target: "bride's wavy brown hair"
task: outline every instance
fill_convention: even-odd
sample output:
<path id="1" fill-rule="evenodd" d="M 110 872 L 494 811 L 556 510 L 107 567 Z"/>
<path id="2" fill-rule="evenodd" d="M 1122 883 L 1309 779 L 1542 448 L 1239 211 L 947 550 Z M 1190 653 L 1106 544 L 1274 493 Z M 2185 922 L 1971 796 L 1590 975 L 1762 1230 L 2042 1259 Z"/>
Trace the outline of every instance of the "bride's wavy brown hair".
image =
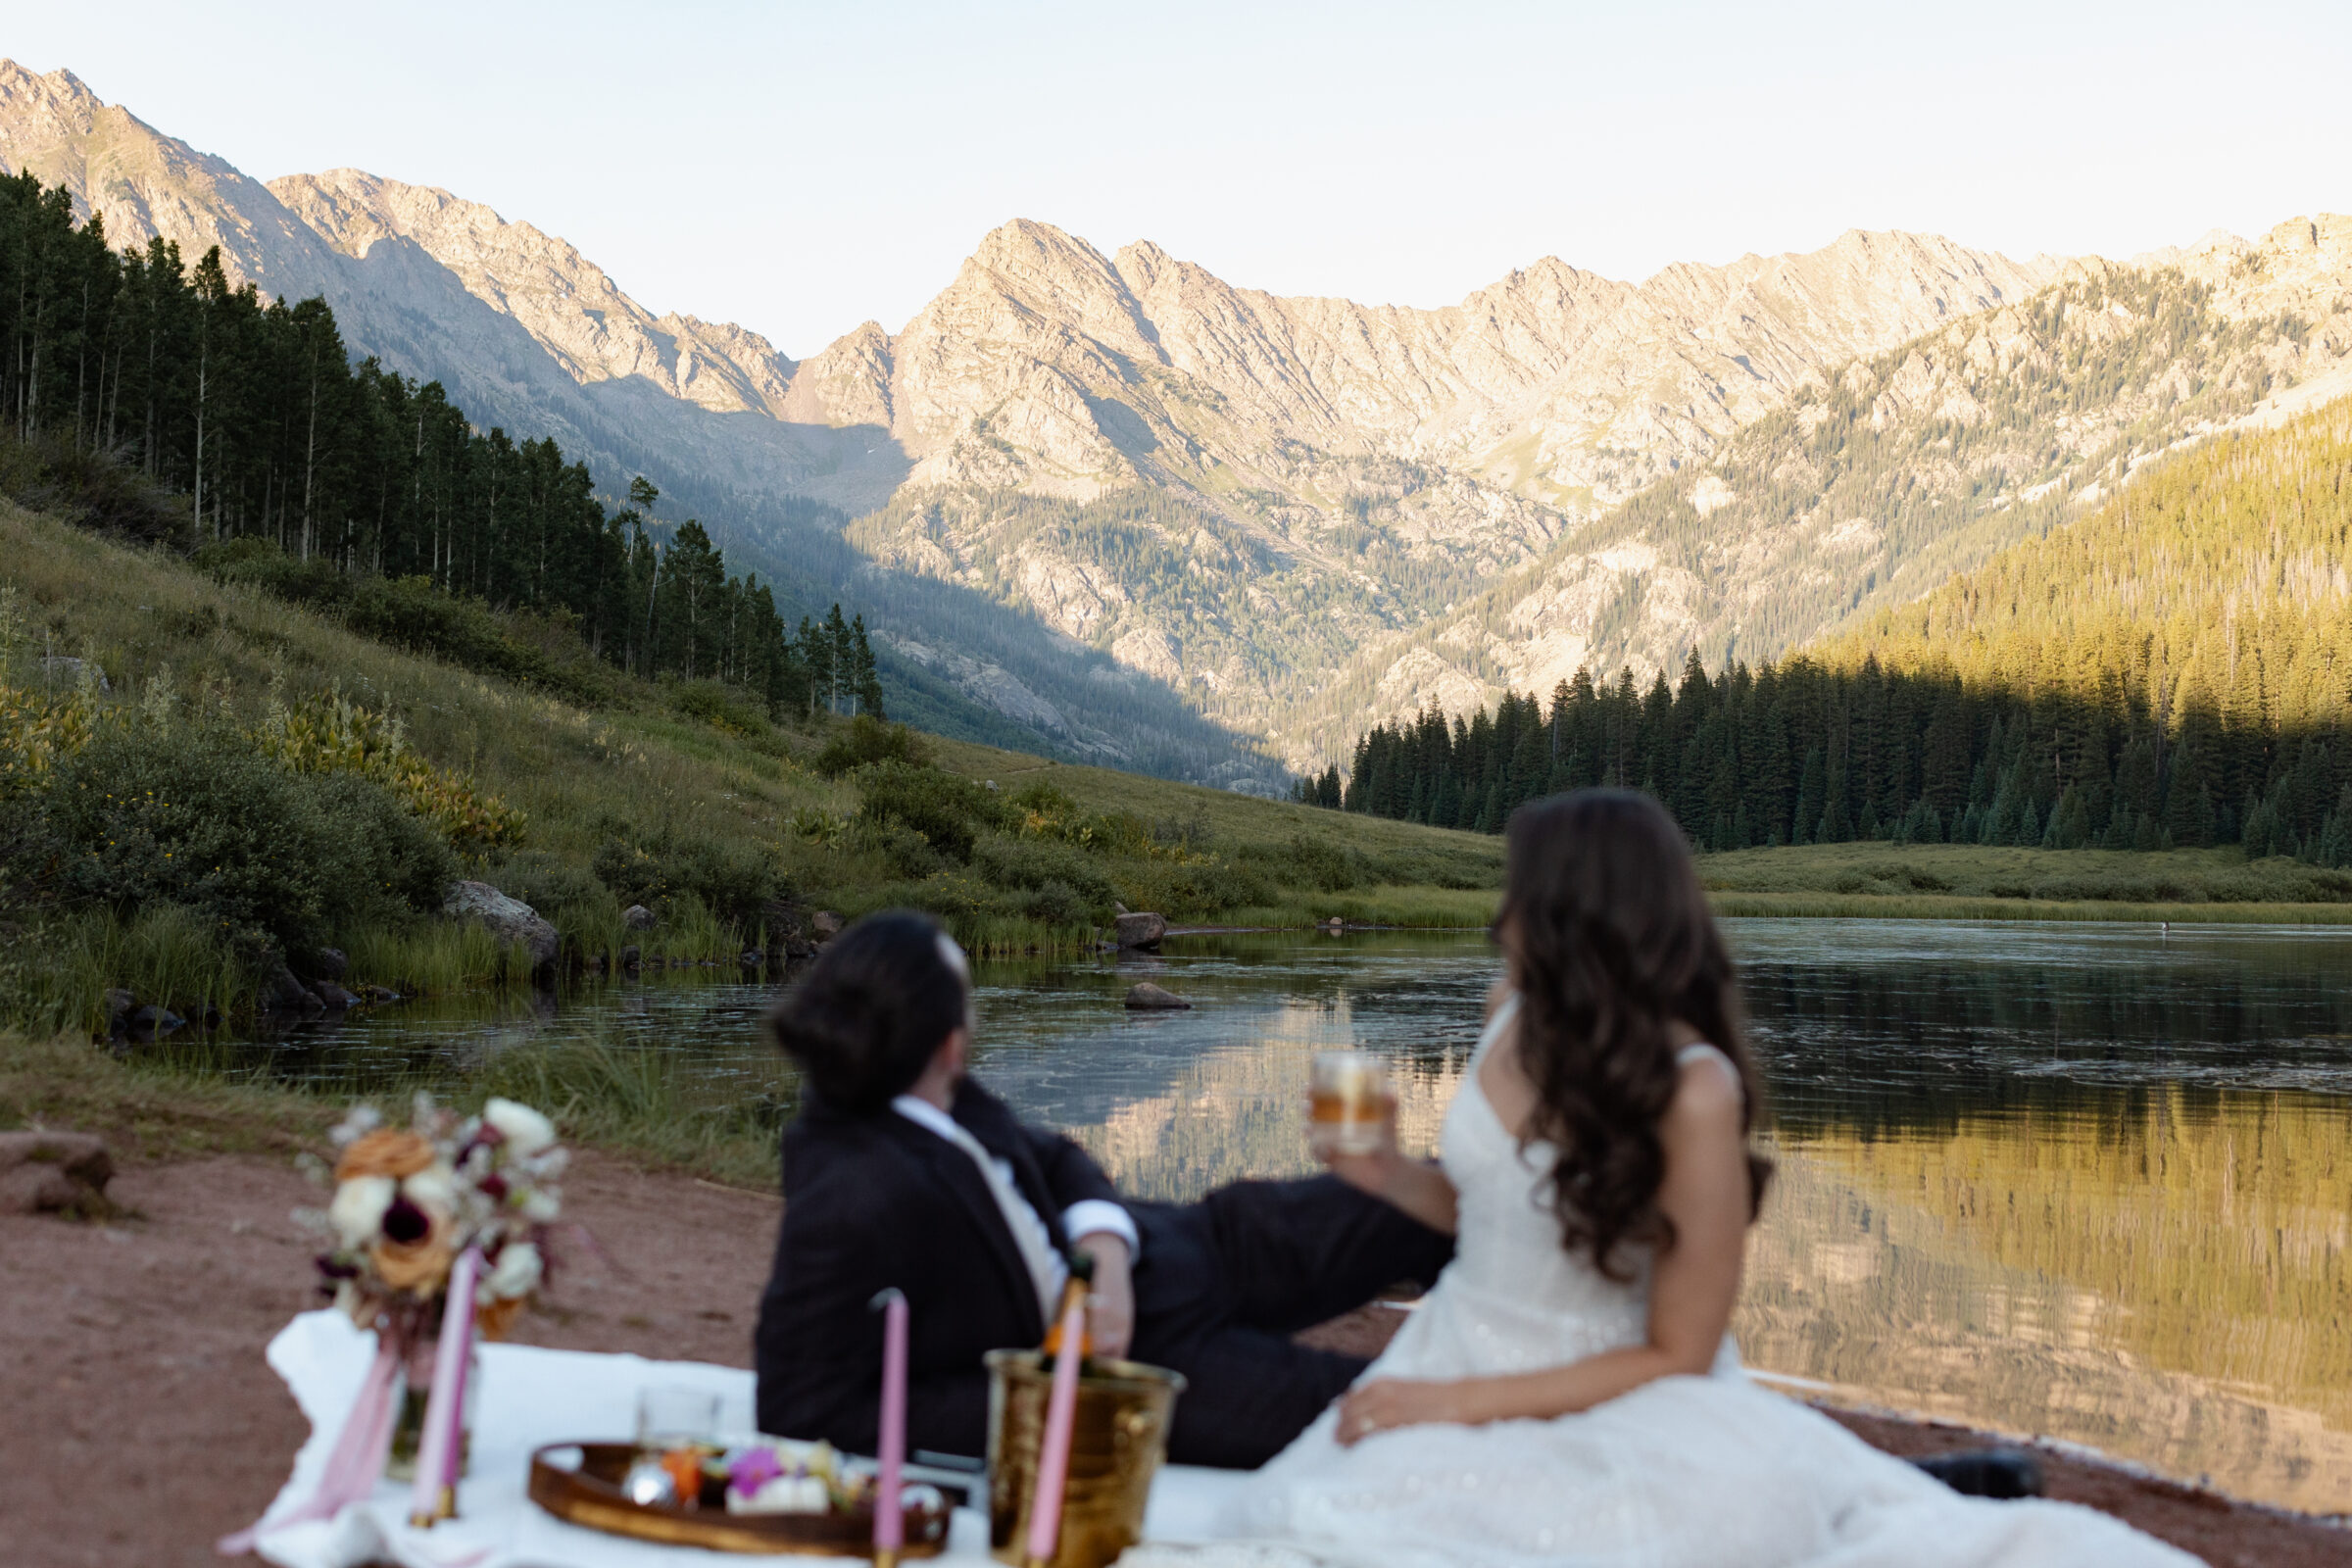
<path id="1" fill-rule="evenodd" d="M 1752 1129 L 1761 1088 L 1746 1043 L 1734 970 L 1681 831 L 1652 798 L 1629 790 L 1588 789 L 1523 806 L 1506 827 L 1506 888 L 1494 929 L 1510 951 L 1519 1003 L 1519 1061 L 1540 1097 L 1523 1141 L 1545 1141 L 1558 1151 L 1550 1184 L 1565 1247 L 1586 1251 L 1610 1278 L 1629 1278 L 1618 1253 L 1628 1244 L 1671 1245 L 1674 1228 L 1655 1202 L 1666 1163 L 1657 1128 L 1678 1088 L 1680 1071 L 1668 1026 L 1679 1018 L 1731 1058 L 1744 1089 L 1743 1130 Z M 1751 1149 L 1748 1154 L 1750 1221 L 1759 1207 L 1772 1165 Z"/>

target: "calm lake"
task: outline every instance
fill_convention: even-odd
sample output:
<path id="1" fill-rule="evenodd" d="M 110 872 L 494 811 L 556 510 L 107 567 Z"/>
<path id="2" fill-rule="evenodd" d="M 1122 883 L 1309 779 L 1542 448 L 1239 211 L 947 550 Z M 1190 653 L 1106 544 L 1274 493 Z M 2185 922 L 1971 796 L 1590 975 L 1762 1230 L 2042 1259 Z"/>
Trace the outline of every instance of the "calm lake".
<path id="1" fill-rule="evenodd" d="M 2352 1511 L 2352 933 L 2329 929 L 1732 920 L 1771 1103 L 1778 1175 L 1754 1240 L 1737 1331 L 1747 1363 L 1794 1391 L 2076 1443 L 2240 1495 L 2318 1512 Z M 1281 935 L 1173 938 L 1159 956 L 983 968 L 981 1075 L 1028 1114 L 1068 1128 L 1135 1194 L 1183 1199 L 1229 1179 L 1307 1170 L 1301 1102 L 1309 1055 L 1337 1045 L 1376 1050 L 1393 1063 L 1406 1145 L 1429 1149 L 1474 1044 L 1495 955 L 1472 934 Z M 364 1081 L 379 1067 L 473 1057 L 514 1039 L 616 1034 L 677 1050 L 717 1077 L 758 1068 L 760 988 L 661 980 L 582 994 L 548 1013 L 516 1004 L 385 1010 L 272 1047 L 273 1069 Z M 1191 1013 L 1127 1013 L 1124 989 L 1148 977 L 1195 1002 Z"/>

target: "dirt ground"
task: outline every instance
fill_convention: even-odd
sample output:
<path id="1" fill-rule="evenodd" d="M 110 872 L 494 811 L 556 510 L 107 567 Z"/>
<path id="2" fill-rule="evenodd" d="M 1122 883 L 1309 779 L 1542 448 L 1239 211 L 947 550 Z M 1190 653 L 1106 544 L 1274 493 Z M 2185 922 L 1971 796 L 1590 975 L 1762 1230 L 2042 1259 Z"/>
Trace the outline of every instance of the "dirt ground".
<path id="1" fill-rule="evenodd" d="M 311 1240 L 289 1213 L 319 1200 L 319 1193 L 278 1158 L 237 1154 L 172 1163 L 128 1163 L 110 1189 L 127 1214 L 109 1225 L 0 1216 L 0 1404 L 8 1431 L 0 1464 L 1 1555 L 16 1568 L 164 1568 L 216 1562 L 210 1543 L 251 1521 L 273 1495 L 307 1428 L 263 1355 L 264 1346 L 292 1313 L 315 1304 Z M 768 1265 L 778 1200 L 588 1154 L 565 1180 L 566 1215 L 595 1236 L 599 1257 L 571 1249 L 574 1265 L 556 1285 L 561 1310 L 521 1319 L 515 1339 L 530 1343 L 748 1365 L 755 1304 Z M 2106 1509 L 2227 1568 L 2300 1568 L 2352 1563 L 2352 1532 L 2046 1453 L 2052 1494 Z M 1928 1453 L 1985 1441 L 1960 1429 L 1832 1412 L 1871 1442 L 1899 1454 Z M 1371 1348 L 1400 1315 L 1378 1307 L 1316 1331 L 1327 1341 Z"/>

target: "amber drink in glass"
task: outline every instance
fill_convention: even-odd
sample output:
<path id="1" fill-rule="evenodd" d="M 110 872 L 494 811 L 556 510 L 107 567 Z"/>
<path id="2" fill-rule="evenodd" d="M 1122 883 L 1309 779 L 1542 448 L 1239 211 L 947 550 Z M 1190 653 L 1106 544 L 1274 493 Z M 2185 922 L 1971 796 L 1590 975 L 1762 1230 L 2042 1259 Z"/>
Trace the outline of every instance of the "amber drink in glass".
<path id="1" fill-rule="evenodd" d="M 1310 1141 L 1318 1152 L 1361 1155 L 1376 1152 L 1390 1142 L 1395 1103 L 1385 1067 L 1378 1057 L 1360 1051 L 1329 1051 L 1315 1054 L 1310 1085 Z"/>

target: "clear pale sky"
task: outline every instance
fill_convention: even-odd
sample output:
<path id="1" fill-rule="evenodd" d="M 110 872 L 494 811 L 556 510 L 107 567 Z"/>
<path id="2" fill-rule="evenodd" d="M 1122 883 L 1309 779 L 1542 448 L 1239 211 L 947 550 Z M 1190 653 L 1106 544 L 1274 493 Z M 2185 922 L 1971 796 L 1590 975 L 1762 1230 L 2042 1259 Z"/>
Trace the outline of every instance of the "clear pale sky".
<path id="1" fill-rule="evenodd" d="M 744 322 L 800 357 L 869 317 L 895 331 L 944 284 L 982 233 L 1015 215 L 1052 221 L 1108 250 L 1145 236 L 1244 285 L 1399 304 L 1442 305 L 1544 255 L 1633 280 L 1672 262 L 1818 247 L 1848 227 L 1925 229 L 2006 252 L 2132 254 L 2223 227 L 2250 235 L 2297 213 L 2352 210 L 2352 7 L 2345 4 L 1620 5 L 914 4 L 312 4 L 111 2 L 9 7 L 0 52 L 34 70 L 73 69 L 103 98 L 260 177 L 344 166 L 449 189 L 570 239 L 648 307 Z"/>

